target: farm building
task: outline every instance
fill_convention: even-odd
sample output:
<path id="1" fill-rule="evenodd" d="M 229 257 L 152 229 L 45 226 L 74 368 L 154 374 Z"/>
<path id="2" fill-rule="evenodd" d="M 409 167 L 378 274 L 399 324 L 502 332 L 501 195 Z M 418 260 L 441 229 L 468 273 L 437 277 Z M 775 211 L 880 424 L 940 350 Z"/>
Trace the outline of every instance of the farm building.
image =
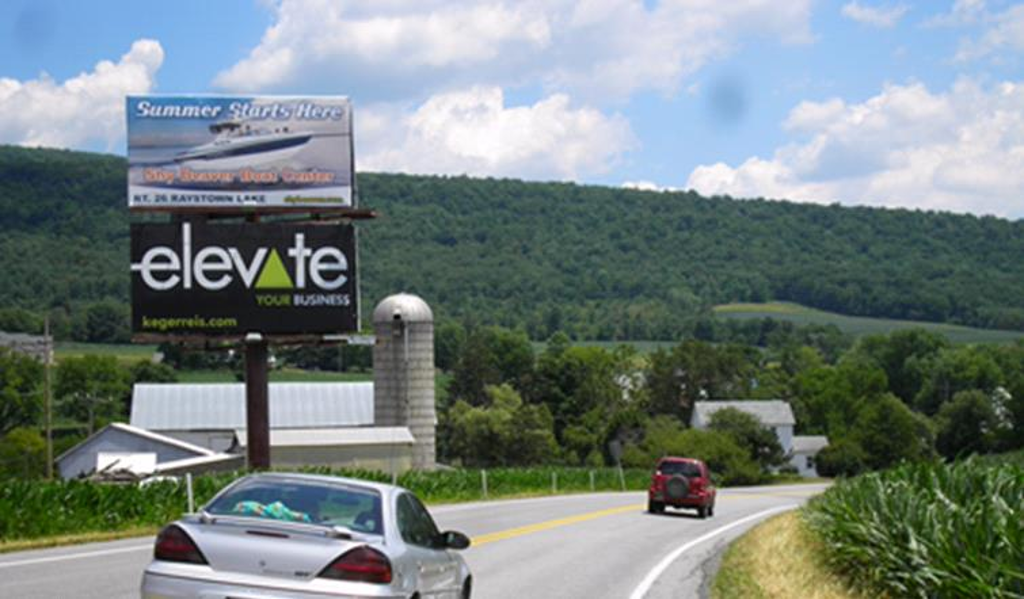
<path id="1" fill-rule="evenodd" d="M 236 469 L 245 465 L 243 456 L 217 452 L 166 436 L 121 423 L 112 423 L 64 453 L 55 460 L 60 476 L 65 479 L 87 476 L 100 472 L 128 471 L 139 476 L 158 474 L 172 475 L 187 472 L 199 473 L 211 471 Z"/>
<path id="2" fill-rule="evenodd" d="M 711 417 L 716 411 L 727 408 L 734 408 L 756 417 L 761 423 L 774 431 L 784 452 L 788 457 L 791 464 L 802 477 L 817 477 L 814 459 L 818 452 L 828 445 L 827 437 L 818 436 L 797 436 L 793 434 L 796 421 L 789 403 L 781 400 L 722 400 L 720 401 L 699 401 L 695 403 L 691 419 L 691 427 L 704 430 L 709 426 Z"/>
<path id="3" fill-rule="evenodd" d="M 271 462 L 274 467 L 325 466 L 330 467 L 357 467 L 399 471 L 411 468 L 414 440 L 408 428 L 403 426 L 374 427 L 374 384 L 369 382 L 350 383 L 270 383 L 269 388 L 269 407 Z M 245 387 L 240 383 L 221 384 L 139 384 L 134 387 L 131 414 L 131 425 L 209 449 L 244 455 L 247 443 L 245 412 Z"/>

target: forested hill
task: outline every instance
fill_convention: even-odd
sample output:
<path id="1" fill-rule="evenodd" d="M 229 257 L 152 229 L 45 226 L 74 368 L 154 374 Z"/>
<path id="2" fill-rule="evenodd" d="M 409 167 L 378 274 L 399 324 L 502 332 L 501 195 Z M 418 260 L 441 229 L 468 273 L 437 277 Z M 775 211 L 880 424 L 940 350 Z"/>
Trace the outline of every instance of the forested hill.
<path id="1" fill-rule="evenodd" d="M 963 323 L 986 327 L 1024 330 L 1024 222 L 959 215 L 702 197 L 694 193 L 661 193 L 557 183 L 376 174 L 359 174 L 361 205 L 379 210 L 382 218 L 360 224 L 362 298 L 368 315 L 370 304 L 390 292 L 405 290 L 425 296 L 440 317 L 524 327 L 537 339 L 558 328 L 591 339 L 672 339 L 691 330 L 711 304 L 735 301 L 787 300 L 841 313 Z M 128 215 L 125 199 L 125 160 L 113 156 L 0 146 L 0 307 L 20 307 L 38 311 L 50 305 L 74 315 L 91 303 L 125 307 L 128 293 Z"/>

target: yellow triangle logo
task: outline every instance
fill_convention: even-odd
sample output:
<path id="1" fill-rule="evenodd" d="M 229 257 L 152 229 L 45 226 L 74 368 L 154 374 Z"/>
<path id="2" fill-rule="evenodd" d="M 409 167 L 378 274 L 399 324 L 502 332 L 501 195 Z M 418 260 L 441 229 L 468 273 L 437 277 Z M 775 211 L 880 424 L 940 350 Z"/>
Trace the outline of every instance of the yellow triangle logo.
<path id="1" fill-rule="evenodd" d="M 290 289 L 294 287 L 293 283 L 276 249 L 271 249 L 269 256 L 264 264 L 262 271 L 255 285 L 256 289 Z"/>

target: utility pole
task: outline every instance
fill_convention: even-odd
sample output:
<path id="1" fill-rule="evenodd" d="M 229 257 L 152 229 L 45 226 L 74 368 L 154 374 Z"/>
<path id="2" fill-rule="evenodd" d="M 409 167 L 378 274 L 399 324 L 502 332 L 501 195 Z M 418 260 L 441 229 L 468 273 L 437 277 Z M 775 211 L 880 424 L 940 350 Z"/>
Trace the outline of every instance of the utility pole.
<path id="1" fill-rule="evenodd" d="M 262 335 L 249 333 L 244 342 L 246 375 L 245 379 L 246 395 L 247 449 L 248 467 L 252 469 L 268 469 L 270 464 L 268 389 L 268 342 Z"/>
<path id="2" fill-rule="evenodd" d="M 49 315 L 47 314 L 44 320 L 44 332 L 45 346 L 44 369 L 45 374 L 44 385 L 45 419 L 46 438 L 47 472 L 47 480 L 53 480 L 53 449 L 52 426 L 52 400 L 51 377 L 51 366 L 53 354 L 53 346 L 49 323 Z"/>

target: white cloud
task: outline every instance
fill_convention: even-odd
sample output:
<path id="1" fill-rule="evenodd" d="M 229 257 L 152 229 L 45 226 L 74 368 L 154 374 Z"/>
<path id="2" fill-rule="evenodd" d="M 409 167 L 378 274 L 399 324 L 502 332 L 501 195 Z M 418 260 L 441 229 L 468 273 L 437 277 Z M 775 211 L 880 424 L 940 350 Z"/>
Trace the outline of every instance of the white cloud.
<path id="1" fill-rule="evenodd" d="M 1024 4 L 1009 7 L 1005 12 L 987 18 L 989 25 L 978 40 L 967 40 L 962 43 L 955 58 L 961 61 L 979 59 L 1006 50 L 1014 52 L 1024 52 Z"/>
<path id="2" fill-rule="evenodd" d="M 986 11 L 986 4 L 985 0 L 955 0 L 949 13 L 945 13 L 937 15 L 925 21 L 924 25 L 928 27 L 952 27 L 968 25 L 975 23 L 985 15 Z"/>
<path id="3" fill-rule="evenodd" d="M 643 191 L 663 191 L 667 189 L 653 182 L 645 180 L 639 181 L 627 181 L 622 183 L 620 187 L 627 189 Z"/>
<path id="4" fill-rule="evenodd" d="M 811 41 L 809 26 L 811 0 L 792 0 L 782 3 L 771 0 L 663 0 L 651 9 L 641 0 L 524 0 L 516 3 L 497 0 L 388 0 L 370 3 L 321 0 L 280 0 L 275 9 L 277 18 L 247 57 L 216 76 L 215 85 L 237 91 L 275 90 L 303 85 L 380 98 L 413 98 L 455 87 L 482 84 L 508 86 L 543 81 L 549 92 L 564 91 L 593 98 L 609 96 L 620 100 L 641 89 L 675 93 L 683 77 L 750 37 L 760 35 L 792 44 Z"/>
<path id="5" fill-rule="evenodd" d="M 946 93 L 933 93 L 920 84 L 886 86 L 881 93 L 861 104 L 849 104 L 837 99 L 820 103 L 804 102 L 792 110 L 783 127 L 801 140 L 778 148 L 771 159 L 752 157 L 735 168 L 722 163 L 697 167 L 690 175 L 687 186 L 707 194 L 727 194 L 739 197 L 774 197 L 804 201 L 895 206 L 1024 217 L 1024 82 L 1007 82 L 986 88 L 971 80 L 961 78 Z"/>
<path id="6" fill-rule="evenodd" d="M 609 117 L 592 108 L 573 108 L 566 94 L 554 94 L 530 106 L 506 106 L 502 89 L 495 87 L 476 86 L 465 90 L 435 95 L 409 115 L 394 106 L 368 107 L 356 122 L 360 147 L 358 165 L 359 170 L 504 176 L 547 179 L 575 179 L 584 175 L 607 172 L 624 152 L 634 147 L 637 141 L 624 118 L 618 115 Z"/>
<path id="7" fill-rule="evenodd" d="M 109 152 L 124 137 L 124 115 L 125 95 L 147 93 L 153 88 L 156 73 L 163 61 L 164 53 L 158 41 L 142 39 L 134 42 L 129 52 L 123 55 L 117 63 L 105 60 L 97 63 L 92 72 L 84 73 L 60 83 L 44 74 L 37 79 L 24 81 L 0 77 L 0 141 L 32 146 L 82 147 L 92 142 L 101 142 Z"/>
<path id="8" fill-rule="evenodd" d="M 887 7 L 880 6 L 874 7 L 862 5 L 855 0 L 844 5 L 841 10 L 843 16 L 866 25 L 882 28 L 890 28 L 896 25 L 899 20 L 909 10 L 906 5 L 898 5 Z"/>

